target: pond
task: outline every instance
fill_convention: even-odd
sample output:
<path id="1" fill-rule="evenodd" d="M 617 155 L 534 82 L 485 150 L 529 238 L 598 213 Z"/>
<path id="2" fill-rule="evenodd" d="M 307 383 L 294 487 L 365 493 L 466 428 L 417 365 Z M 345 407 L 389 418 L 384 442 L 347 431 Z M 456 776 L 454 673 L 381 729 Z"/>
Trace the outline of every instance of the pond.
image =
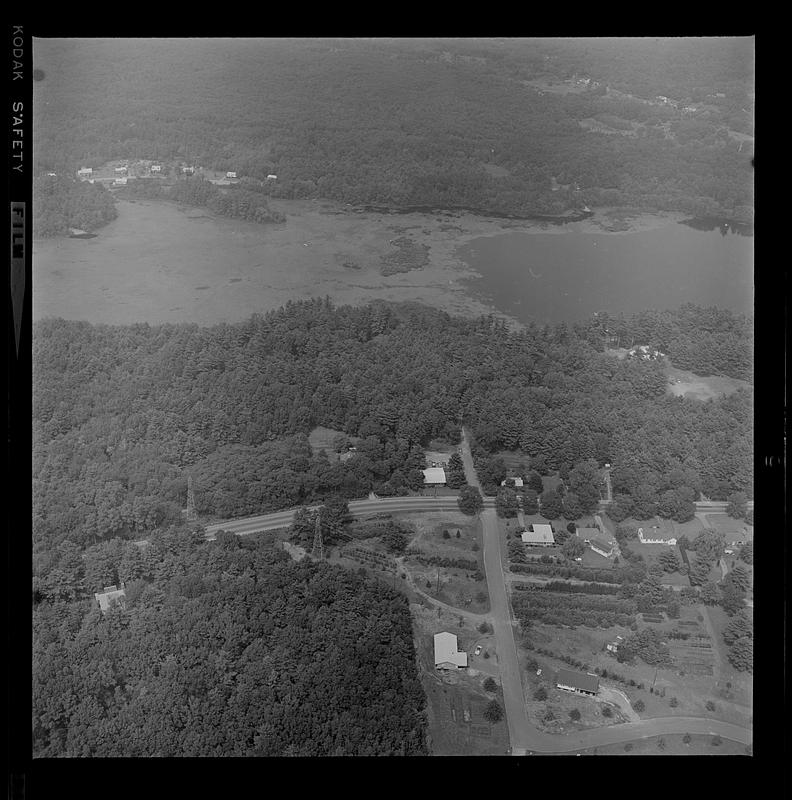
<path id="1" fill-rule="evenodd" d="M 599 311 L 630 314 L 649 308 L 675 308 L 685 302 L 721 307 L 741 313 L 753 312 L 753 238 L 718 226 L 697 229 L 689 225 L 672 222 L 650 229 L 616 234 L 583 232 L 570 228 L 561 233 L 512 232 L 474 239 L 456 251 L 457 256 L 481 276 L 464 281 L 470 291 L 478 298 L 522 322 L 552 323 L 580 321 Z"/>

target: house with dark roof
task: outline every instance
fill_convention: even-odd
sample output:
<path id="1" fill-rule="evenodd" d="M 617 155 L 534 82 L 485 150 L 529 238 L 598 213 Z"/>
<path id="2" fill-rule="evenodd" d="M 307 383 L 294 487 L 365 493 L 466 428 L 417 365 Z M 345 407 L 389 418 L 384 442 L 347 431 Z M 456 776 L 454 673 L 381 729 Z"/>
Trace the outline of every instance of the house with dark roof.
<path id="1" fill-rule="evenodd" d="M 601 537 L 592 538 L 589 543 L 592 550 L 602 556 L 608 558 L 612 556 L 614 551 L 613 544 Z"/>
<path id="2" fill-rule="evenodd" d="M 579 694 L 590 696 L 595 696 L 599 688 L 599 680 L 598 676 L 588 673 L 582 673 L 562 668 L 557 671 L 556 684 L 557 688 Z"/>

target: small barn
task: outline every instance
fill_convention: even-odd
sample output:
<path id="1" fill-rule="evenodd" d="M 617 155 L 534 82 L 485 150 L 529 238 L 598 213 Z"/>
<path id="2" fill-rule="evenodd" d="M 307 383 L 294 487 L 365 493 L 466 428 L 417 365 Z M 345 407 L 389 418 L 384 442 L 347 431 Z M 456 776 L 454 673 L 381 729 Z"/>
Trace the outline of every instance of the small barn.
<path id="1" fill-rule="evenodd" d="M 588 696 L 594 696 L 598 693 L 599 685 L 599 677 L 590 673 L 582 673 L 562 668 L 558 670 L 556 681 L 557 688 L 567 691 Z"/>

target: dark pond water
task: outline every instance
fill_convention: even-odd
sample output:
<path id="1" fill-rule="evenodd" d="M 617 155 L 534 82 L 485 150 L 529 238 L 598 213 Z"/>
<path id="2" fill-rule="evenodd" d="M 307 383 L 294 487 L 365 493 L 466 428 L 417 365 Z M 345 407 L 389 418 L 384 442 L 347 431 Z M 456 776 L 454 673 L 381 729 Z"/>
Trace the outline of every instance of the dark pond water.
<path id="1" fill-rule="evenodd" d="M 647 308 L 675 308 L 685 302 L 725 308 L 742 313 L 753 312 L 753 237 L 722 229 L 699 230 L 689 225 L 671 223 L 655 229 L 618 234 L 578 232 L 570 229 L 560 233 L 510 233 L 474 239 L 457 251 L 457 255 L 482 276 L 465 282 L 474 295 L 523 322 L 551 323 L 581 321 L 597 311 L 631 314 Z"/>

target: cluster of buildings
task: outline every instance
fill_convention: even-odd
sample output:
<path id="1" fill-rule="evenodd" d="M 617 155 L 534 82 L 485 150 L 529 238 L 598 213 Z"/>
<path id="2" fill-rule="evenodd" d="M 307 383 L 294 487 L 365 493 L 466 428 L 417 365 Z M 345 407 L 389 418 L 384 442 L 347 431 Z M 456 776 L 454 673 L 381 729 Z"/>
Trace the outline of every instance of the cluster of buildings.
<path id="1" fill-rule="evenodd" d="M 82 167 L 77 170 L 77 178 L 82 181 L 109 186 L 123 186 L 133 179 L 153 176 L 163 177 L 171 171 L 168 166 L 149 160 L 140 159 L 138 160 L 115 161 L 98 168 Z M 206 170 L 199 166 L 183 163 L 179 163 L 172 166 L 179 175 L 193 175 L 197 173 L 206 173 L 211 183 L 227 185 L 239 180 L 238 170 L 230 170 L 224 174 Z M 277 174 L 267 174 L 266 182 L 270 183 L 277 180 Z"/>
<path id="2" fill-rule="evenodd" d="M 631 357 L 639 358 L 643 360 L 657 360 L 662 358 L 666 355 L 658 350 L 650 348 L 648 345 L 640 345 L 632 348 L 628 351 L 628 355 Z"/>

